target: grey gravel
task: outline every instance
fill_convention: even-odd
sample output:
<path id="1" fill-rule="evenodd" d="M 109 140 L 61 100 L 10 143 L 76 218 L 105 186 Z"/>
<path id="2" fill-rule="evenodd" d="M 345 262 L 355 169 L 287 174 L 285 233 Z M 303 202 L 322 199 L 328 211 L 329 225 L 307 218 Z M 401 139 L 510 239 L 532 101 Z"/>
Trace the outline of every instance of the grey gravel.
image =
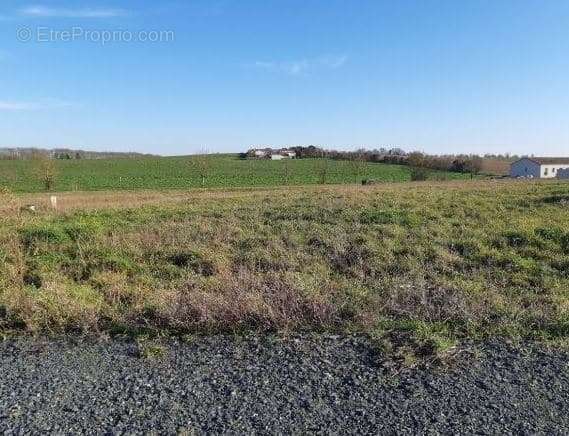
<path id="1" fill-rule="evenodd" d="M 515 346 L 497 342 L 463 346 L 451 365 L 435 368 L 403 369 L 376 352 L 364 338 L 352 337 L 310 336 L 281 339 L 258 337 L 240 339 L 221 337 L 198 339 L 190 343 L 170 340 L 165 345 L 165 354 L 154 359 L 141 356 L 136 343 L 116 340 L 96 342 L 70 338 L 55 340 L 12 339 L 0 343 L 0 431 L 5 434 L 55 433 L 60 434 L 131 434 L 144 433 L 167 434 L 306 434 L 569 434 L 569 360 L 566 353 L 547 349 L 541 345 L 530 343 Z"/>

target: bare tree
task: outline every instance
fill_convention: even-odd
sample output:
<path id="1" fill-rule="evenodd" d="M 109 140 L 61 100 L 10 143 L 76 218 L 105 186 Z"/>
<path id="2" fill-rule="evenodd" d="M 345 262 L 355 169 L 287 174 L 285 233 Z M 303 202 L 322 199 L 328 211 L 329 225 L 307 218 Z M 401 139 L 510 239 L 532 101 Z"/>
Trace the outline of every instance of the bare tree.
<path id="1" fill-rule="evenodd" d="M 327 182 L 329 166 L 329 160 L 325 158 L 322 158 L 317 161 L 317 166 L 316 171 L 317 169 L 318 180 L 320 184 L 326 184 Z"/>
<path id="2" fill-rule="evenodd" d="M 287 185 L 289 184 L 290 174 L 291 171 L 290 166 L 290 160 L 288 159 L 286 159 L 282 161 L 283 167 L 283 174 L 284 184 Z"/>
<path id="3" fill-rule="evenodd" d="M 473 179 L 475 175 L 478 175 L 482 170 L 484 166 L 484 161 L 481 157 L 477 156 L 474 156 L 466 162 L 465 166 L 465 170 L 467 170 L 471 175 L 471 179 Z"/>
<path id="4" fill-rule="evenodd" d="M 202 149 L 200 154 L 194 156 L 190 159 L 189 163 L 193 171 L 197 173 L 201 180 L 202 187 L 205 187 L 207 179 L 210 173 L 210 162 L 209 153 L 207 149 Z"/>
<path id="5" fill-rule="evenodd" d="M 365 165 L 364 156 L 364 151 L 358 150 L 352 154 L 349 163 L 352 170 L 352 173 L 354 176 L 355 183 L 360 183 L 360 177 L 363 171 L 364 163 Z"/>
<path id="6" fill-rule="evenodd" d="M 48 156 L 43 154 L 39 154 L 34 157 L 35 162 L 35 172 L 38 178 L 46 191 L 50 191 L 54 188 L 58 173 L 57 168 L 55 161 Z"/>

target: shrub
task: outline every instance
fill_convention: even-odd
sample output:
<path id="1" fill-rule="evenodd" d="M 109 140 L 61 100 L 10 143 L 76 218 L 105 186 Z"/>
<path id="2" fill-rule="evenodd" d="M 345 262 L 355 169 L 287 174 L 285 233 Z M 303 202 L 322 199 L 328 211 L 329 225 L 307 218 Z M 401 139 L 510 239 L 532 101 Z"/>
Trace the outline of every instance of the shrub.
<path id="1" fill-rule="evenodd" d="M 428 169 L 421 167 L 412 167 L 410 171 L 411 182 L 412 181 L 425 181 L 429 179 L 429 175 L 430 173 Z"/>
<path id="2" fill-rule="evenodd" d="M 548 240 L 556 242 L 560 241 L 564 235 L 564 233 L 562 229 L 555 227 L 545 227 L 535 229 L 535 234 L 539 237 L 545 240 Z"/>

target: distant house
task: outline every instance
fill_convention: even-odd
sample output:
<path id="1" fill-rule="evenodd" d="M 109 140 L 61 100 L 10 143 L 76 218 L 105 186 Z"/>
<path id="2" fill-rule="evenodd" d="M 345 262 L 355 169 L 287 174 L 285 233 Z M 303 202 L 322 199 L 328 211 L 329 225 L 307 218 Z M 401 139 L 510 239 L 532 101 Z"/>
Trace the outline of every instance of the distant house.
<path id="1" fill-rule="evenodd" d="M 281 154 L 286 157 L 291 158 L 296 158 L 297 156 L 296 152 L 289 150 L 283 150 L 285 151 L 281 151 Z"/>
<path id="2" fill-rule="evenodd" d="M 269 152 L 268 154 L 267 150 L 260 149 L 258 150 L 254 150 L 253 152 L 255 157 L 259 158 L 263 158 L 268 156 Z"/>
<path id="3" fill-rule="evenodd" d="M 527 157 L 512 163 L 510 169 L 510 176 L 516 178 L 539 178 L 543 179 L 552 178 L 569 178 L 567 174 L 569 171 L 569 158 L 549 158 Z"/>
<path id="4" fill-rule="evenodd" d="M 290 149 L 286 149 L 274 150 L 270 148 L 255 148 L 247 151 L 247 156 L 251 158 L 262 159 L 280 160 L 285 159 L 289 159 L 296 158 L 297 156 L 296 152 Z"/>

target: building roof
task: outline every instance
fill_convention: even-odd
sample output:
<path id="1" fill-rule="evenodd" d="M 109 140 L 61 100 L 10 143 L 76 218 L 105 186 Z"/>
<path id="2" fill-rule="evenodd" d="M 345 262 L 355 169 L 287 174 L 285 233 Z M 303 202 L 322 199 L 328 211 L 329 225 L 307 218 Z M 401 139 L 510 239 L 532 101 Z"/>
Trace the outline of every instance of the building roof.
<path id="1" fill-rule="evenodd" d="M 569 165 L 569 157 L 526 157 L 519 160 L 521 160 L 526 159 L 534 162 L 540 165 L 558 165 L 556 164 L 565 165 Z"/>

